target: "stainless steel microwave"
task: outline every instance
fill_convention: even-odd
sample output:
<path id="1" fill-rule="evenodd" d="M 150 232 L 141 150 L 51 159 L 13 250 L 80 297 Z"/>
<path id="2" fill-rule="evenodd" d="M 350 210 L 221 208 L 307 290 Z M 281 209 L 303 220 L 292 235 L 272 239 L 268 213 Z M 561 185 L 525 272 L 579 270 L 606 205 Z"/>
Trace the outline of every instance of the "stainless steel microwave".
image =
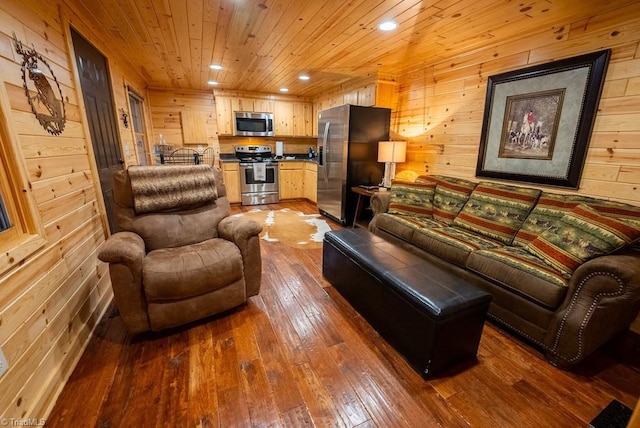
<path id="1" fill-rule="evenodd" d="M 274 136 L 273 119 L 273 113 L 255 112 L 250 112 L 234 111 L 234 135 L 239 136 L 248 136 L 269 137 Z"/>

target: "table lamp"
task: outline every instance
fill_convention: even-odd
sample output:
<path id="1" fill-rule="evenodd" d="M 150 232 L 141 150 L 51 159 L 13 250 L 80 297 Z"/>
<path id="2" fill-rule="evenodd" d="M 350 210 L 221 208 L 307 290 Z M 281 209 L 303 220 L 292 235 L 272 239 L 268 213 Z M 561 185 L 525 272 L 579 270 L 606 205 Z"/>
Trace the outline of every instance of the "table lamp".
<path id="1" fill-rule="evenodd" d="M 380 141 L 378 147 L 378 162 L 385 162 L 385 167 L 383 180 L 380 185 L 382 187 L 389 188 L 391 187 L 391 183 L 395 176 L 396 162 L 405 162 L 406 158 L 406 141 Z"/>

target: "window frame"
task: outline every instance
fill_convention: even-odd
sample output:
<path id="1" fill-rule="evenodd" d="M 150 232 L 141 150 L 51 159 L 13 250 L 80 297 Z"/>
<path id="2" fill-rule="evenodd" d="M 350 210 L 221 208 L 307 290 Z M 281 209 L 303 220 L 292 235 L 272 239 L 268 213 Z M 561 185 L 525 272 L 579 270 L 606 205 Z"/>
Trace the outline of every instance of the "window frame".
<path id="1" fill-rule="evenodd" d="M 11 110 L 5 85 L 1 83 L 0 88 L 0 192 L 3 198 L 5 208 L 12 226 L 0 233 L 0 277 L 42 248 L 46 243 L 44 228 L 41 222 L 35 201 L 32 195 L 26 170 L 18 141 L 18 136 L 11 124 L 10 115 Z"/>
<path id="2" fill-rule="evenodd" d="M 132 130 L 134 147 L 136 151 L 136 156 L 140 165 L 148 165 L 151 161 L 149 153 L 146 126 L 144 118 L 144 100 L 137 92 L 127 85 L 126 89 L 129 107 L 130 116 L 130 125 Z M 138 138 L 142 138 L 142 148 L 145 153 L 140 153 L 140 148 L 138 144 Z M 136 102 L 139 111 L 135 111 L 134 104 Z M 142 129 L 138 131 L 136 124 L 140 125 Z M 139 116 L 135 115 L 139 112 Z"/>

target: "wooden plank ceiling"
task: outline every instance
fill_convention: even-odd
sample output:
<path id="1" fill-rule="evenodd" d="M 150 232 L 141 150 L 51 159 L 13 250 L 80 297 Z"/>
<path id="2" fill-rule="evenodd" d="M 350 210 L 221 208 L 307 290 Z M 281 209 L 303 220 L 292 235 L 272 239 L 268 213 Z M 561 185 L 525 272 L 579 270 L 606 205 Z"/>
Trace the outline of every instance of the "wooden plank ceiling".
<path id="1" fill-rule="evenodd" d="M 150 87 L 207 90 L 210 79 L 219 82 L 215 88 L 256 92 L 277 93 L 281 87 L 289 87 L 289 94 L 311 96 L 354 78 L 373 75 L 392 77 L 425 64 L 444 64 L 456 62 L 480 49 L 515 41 L 535 33 L 553 33 L 555 25 L 568 24 L 585 16 L 586 9 L 592 16 L 637 0 L 604 1 L 600 0 L 537 0 L 525 1 L 489 0 L 162 0 L 67 0 L 73 9 L 92 20 L 103 42 L 122 55 L 118 60 L 127 63 L 142 74 Z M 387 34 L 377 29 L 378 24 L 387 19 L 394 19 L 400 26 Z M 209 64 L 220 64 L 224 68 L 218 71 L 210 69 Z M 298 79 L 300 73 L 311 76 L 307 82 Z"/>

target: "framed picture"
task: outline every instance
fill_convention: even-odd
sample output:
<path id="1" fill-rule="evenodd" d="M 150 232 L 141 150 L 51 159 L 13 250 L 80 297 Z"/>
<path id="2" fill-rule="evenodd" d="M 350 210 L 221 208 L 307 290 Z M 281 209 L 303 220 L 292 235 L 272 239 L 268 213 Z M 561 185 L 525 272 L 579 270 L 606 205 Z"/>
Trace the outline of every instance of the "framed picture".
<path id="1" fill-rule="evenodd" d="M 578 188 L 611 50 L 604 50 L 593 53 L 489 77 L 488 83 L 476 176 L 494 178 L 572 188 Z"/>

